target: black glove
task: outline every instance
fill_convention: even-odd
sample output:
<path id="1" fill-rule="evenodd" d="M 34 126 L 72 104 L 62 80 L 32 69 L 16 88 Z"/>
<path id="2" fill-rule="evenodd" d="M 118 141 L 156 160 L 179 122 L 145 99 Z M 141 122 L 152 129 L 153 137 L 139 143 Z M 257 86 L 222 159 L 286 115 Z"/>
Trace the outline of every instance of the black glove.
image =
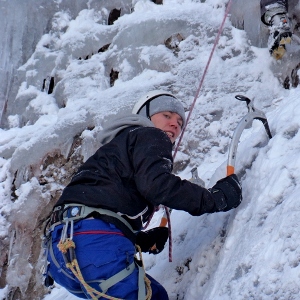
<path id="1" fill-rule="evenodd" d="M 232 175 L 226 177 L 220 180 L 211 188 L 209 190 L 215 202 L 216 207 L 218 211 L 223 211 L 225 212 L 231 209 L 236 207 L 241 203 L 242 199 L 242 189 L 238 179 L 236 175 L 232 173 Z"/>
<path id="2" fill-rule="evenodd" d="M 136 244 L 140 246 L 142 252 L 148 252 L 153 254 L 157 254 L 161 252 L 164 248 L 164 246 L 168 238 L 168 228 L 166 227 L 158 227 L 145 231 L 141 231 L 137 233 L 136 240 Z"/>

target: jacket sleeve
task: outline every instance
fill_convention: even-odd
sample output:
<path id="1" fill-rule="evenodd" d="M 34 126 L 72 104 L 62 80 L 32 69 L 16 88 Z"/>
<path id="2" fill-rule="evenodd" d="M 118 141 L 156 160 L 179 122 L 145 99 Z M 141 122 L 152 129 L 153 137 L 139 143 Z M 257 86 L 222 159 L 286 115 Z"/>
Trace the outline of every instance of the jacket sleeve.
<path id="1" fill-rule="evenodd" d="M 172 174 L 173 163 L 172 152 L 172 144 L 168 136 L 162 131 L 156 128 L 144 128 L 136 131 L 134 139 L 131 142 L 130 149 L 132 149 L 132 160 L 136 185 L 138 190 L 145 199 L 156 206 L 161 204 L 174 209 L 183 210 L 193 215 L 199 215 L 207 213 L 217 212 L 213 199 L 208 190 Z"/>

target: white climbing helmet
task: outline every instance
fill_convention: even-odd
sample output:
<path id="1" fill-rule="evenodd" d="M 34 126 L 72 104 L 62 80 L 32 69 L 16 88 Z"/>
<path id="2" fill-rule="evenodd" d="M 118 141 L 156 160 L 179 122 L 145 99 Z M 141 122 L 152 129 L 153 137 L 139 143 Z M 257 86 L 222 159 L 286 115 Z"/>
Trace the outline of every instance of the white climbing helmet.
<path id="1" fill-rule="evenodd" d="M 185 115 L 184 108 L 181 102 L 172 94 L 163 90 L 155 90 L 149 92 L 145 95 L 140 98 L 134 106 L 132 112 L 134 114 L 138 114 L 146 117 L 150 119 L 151 116 L 157 113 L 164 111 L 169 111 L 177 113 L 181 117 L 183 121 L 183 127 L 185 123 Z"/>

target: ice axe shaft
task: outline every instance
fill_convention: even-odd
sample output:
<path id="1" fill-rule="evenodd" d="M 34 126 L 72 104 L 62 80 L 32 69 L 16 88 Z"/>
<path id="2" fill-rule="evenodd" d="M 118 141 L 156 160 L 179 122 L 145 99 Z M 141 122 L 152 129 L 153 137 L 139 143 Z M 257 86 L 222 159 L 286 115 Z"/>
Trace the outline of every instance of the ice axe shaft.
<path id="1" fill-rule="evenodd" d="M 228 161 L 227 166 L 227 176 L 231 175 L 235 173 L 235 166 L 237 149 L 240 137 L 243 131 L 247 126 L 251 125 L 254 119 L 260 120 L 263 124 L 269 138 L 272 138 L 272 136 L 268 123 L 266 116 L 262 111 L 255 109 L 250 99 L 244 96 L 240 95 L 236 95 L 235 98 L 241 101 L 246 101 L 248 109 L 248 114 L 244 116 L 240 122 L 239 123 L 234 132 L 231 143 L 229 149 Z"/>

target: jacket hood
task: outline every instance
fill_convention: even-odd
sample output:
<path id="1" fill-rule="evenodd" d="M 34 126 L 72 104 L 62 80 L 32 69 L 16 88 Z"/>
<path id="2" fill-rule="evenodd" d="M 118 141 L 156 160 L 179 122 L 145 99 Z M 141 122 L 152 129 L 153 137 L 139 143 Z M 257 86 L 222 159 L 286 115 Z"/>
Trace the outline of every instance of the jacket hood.
<path id="1" fill-rule="evenodd" d="M 103 131 L 102 129 L 98 136 L 98 141 L 103 145 L 111 141 L 119 132 L 128 127 L 132 126 L 153 127 L 154 127 L 154 125 L 149 119 L 145 117 L 140 115 L 132 114 L 123 115 L 117 114 L 108 121 L 103 124 Z"/>

